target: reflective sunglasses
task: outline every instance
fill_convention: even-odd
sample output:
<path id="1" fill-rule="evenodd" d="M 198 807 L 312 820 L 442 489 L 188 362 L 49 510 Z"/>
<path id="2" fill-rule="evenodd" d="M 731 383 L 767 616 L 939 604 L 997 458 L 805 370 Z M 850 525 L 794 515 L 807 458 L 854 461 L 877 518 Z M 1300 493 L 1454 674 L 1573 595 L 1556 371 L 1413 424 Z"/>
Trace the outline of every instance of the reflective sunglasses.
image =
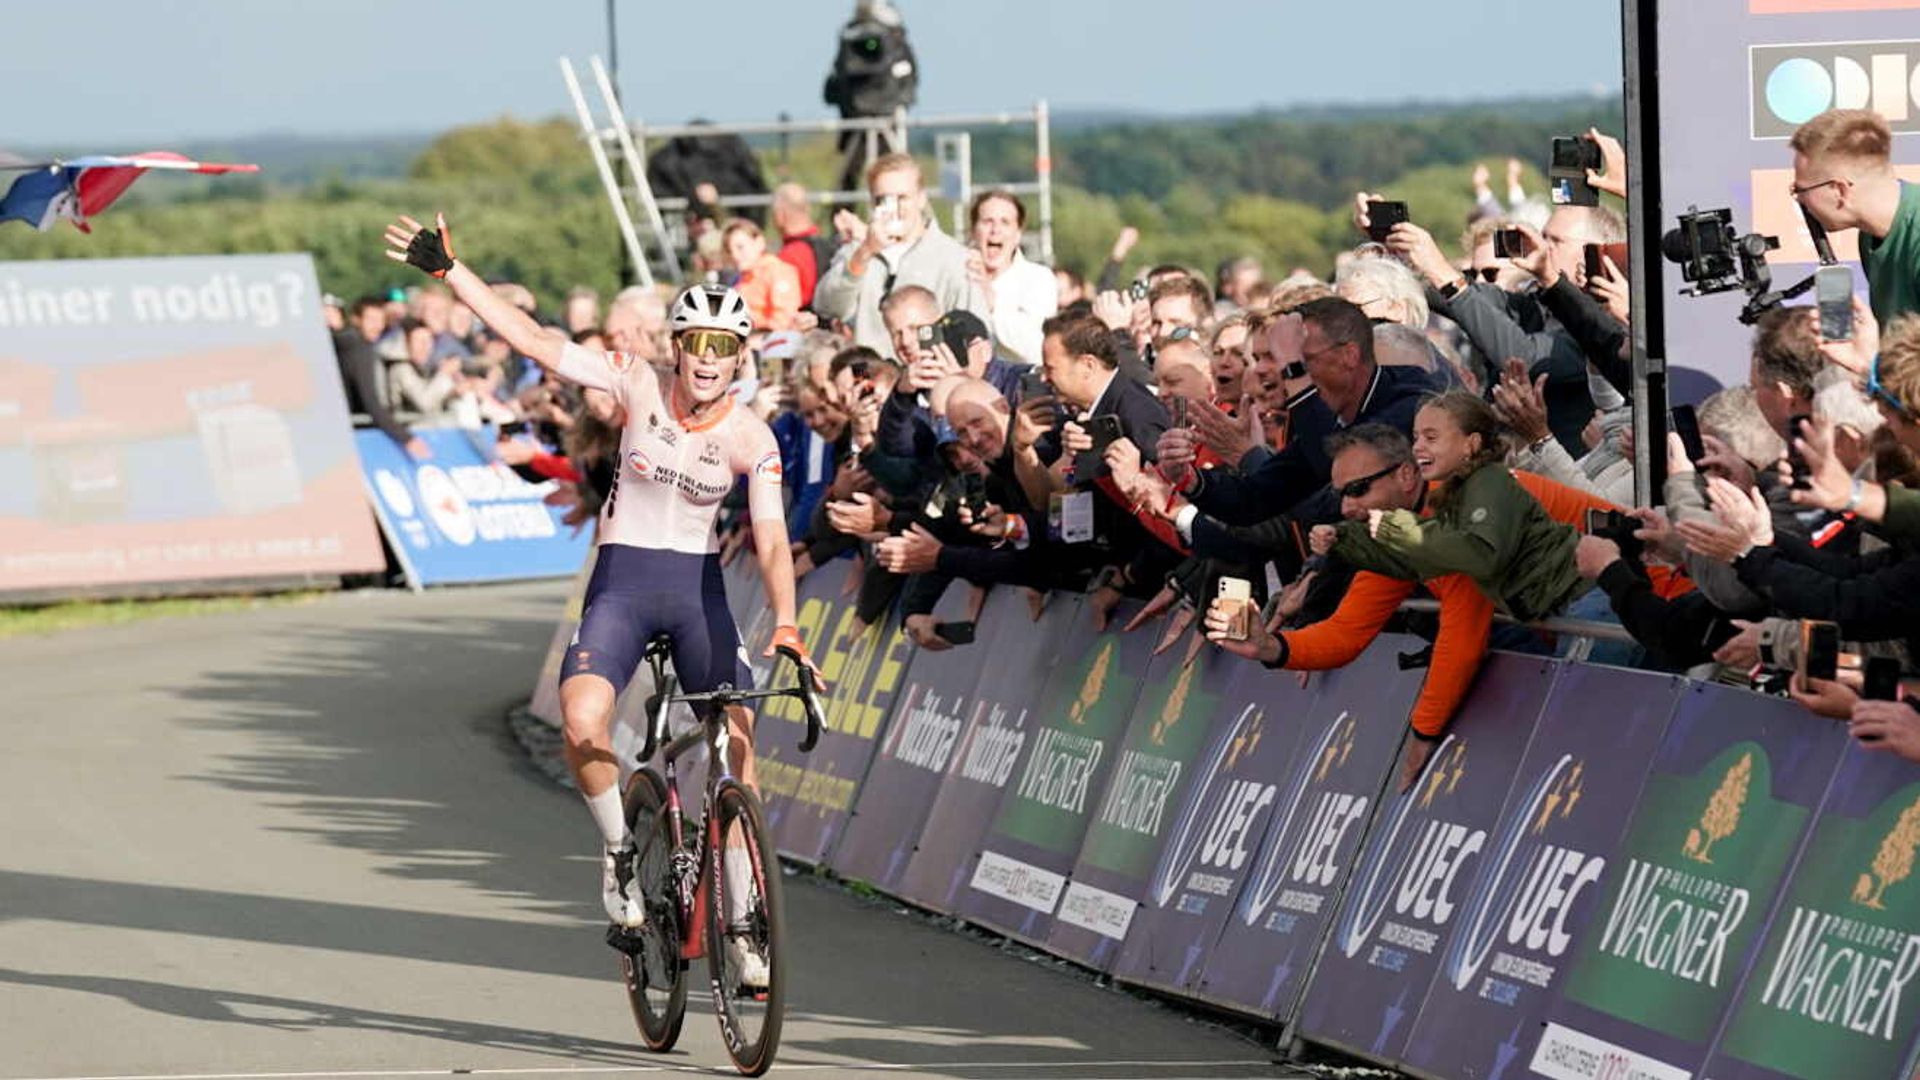
<path id="1" fill-rule="evenodd" d="M 1867 386 L 1869 394 L 1888 405 L 1905 421 L 1914 422 L 1916 418 L 1913 411 L 1882 383 L 1879 376 L 1880 364 L 1880 356 L 1876 354 L 1869 368 Z"/>
<path id="2" fill-rule="evenodd" d="M 1343 498 L 1358 499 L 1364 497 L 1378 480 L 1387 476 L 1396 471 L 1404 463 L 1395 463 L 1373 474 L 1353 480 L 1337 488 L 1337 494 Z"/>
<path id="3" fill-rule="evenodd" d="M 740 353 L 744 346 L 744 340 L 727 331 L 704 329 L 689 329 L 678 334 L 676 339 L 681 348 L 689 355 L 697 356 L 709 353 L 720 358 L 730 358 Z"/>

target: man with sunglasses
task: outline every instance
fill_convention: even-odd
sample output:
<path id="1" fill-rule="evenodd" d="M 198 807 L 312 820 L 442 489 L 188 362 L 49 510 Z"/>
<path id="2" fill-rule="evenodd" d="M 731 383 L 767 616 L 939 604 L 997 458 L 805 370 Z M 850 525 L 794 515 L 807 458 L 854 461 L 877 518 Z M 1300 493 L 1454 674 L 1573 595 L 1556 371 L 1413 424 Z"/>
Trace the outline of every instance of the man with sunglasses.
<path id="1" fill-rule="evenodd" d="M 1920 186 L 1900 181 L 1891 164 L 1892 133 L 1886 119 L 1868 109 L 1835 109 L 1822 113 L 1798 128 L 1789 143 L 1794 152 L 1791 196 L 1830 233 L 1858 228 L 1860 259 L 1868 281 L 1870 307 L 1883 326 L 1899 313 L 1920 311 Z"/>
<path id="2" fill-rule="evenodd" d="M 388 256 L 439 278 L 511 347 L 565 380 L 612 395 L 626 414 L 615 481 L 602 509 L 598 556 L 587 590 L 580 626 L 565 655 L 560 687 L 567 761 L 603 839 L 603 900 L 610 920 L 632 929 L 644 920 L 633 883 L 633 842 L 625 819 L 609 732 L 616 702 L 654 634 L 670 634 L 674 669 L 686 692 L 752 685 L 752 673 L 726 602 L 714 526 L 722 501 L 745 476 L 756 555 L 777 626 L 767 653 L 782 645 L 807 655 L 796 628 L 795 579 L 785 523 L 780 452 L 769 428 L 729 394 L 752 324 L 744 300 L 732 288 L 696 284 L 680 294 L 668 313 L 674 367 L 666 371 L 624 353 L 591 351 L 539 326 L 530 316 L 497 297 L 484 280 L 456 258 L 444 214 L 432 230 L 405 216 L 387 228 Z M 745 783 L 755 783 L 751 710 L 730 706 L 732 768 Z M 744 860 L 728 860 L 729 877 L 746 869 Z M 753 964 L 745 963 L 743 981 L 753 983 Z"/>

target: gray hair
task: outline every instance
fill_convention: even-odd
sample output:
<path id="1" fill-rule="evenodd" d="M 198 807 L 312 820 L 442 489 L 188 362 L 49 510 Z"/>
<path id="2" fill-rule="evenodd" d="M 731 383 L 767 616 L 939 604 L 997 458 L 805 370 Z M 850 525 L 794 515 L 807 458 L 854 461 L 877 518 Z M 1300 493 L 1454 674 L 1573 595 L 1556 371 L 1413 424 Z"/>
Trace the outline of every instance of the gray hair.
<path id="1" fill-rule="evenodd" d="M 1334 282 L 1335 291 L 1349 300 L 1346 291 L 1350 286 L 1382 298 L 1401 301 L 1406 312 L 1406 325 L 1416 328 L 1425 328 L 1429 318 L 1429 309 L 1424 286 L 1405 265 L 1394 259 L 1375 257 L 1360 257 L 1351 260 L 1339 269 Z"/>
<path id="2" fill-rule="evenodd" d="M 1389 425 L 1380 423 L 1364 423 L 1353 427 L 1340 430 L 1327 437 L 1324 448 L 1330 459 L 1353 447 L 1364 446 L 1374 451 L 1381 460 L 1391 466 L 1397 466 L 1412 460 L 1411 442 L 1405 433 Z"/>
<path id="3" fill-rule="evenodd" d="M 1434 351 L 1427 337 L 1422 331 L 1401 323 L 1380 323 L 1373 327 L 1376 362 L 1387 365 L 1415 366 L 1430 372 L 1435 370 Z"/>

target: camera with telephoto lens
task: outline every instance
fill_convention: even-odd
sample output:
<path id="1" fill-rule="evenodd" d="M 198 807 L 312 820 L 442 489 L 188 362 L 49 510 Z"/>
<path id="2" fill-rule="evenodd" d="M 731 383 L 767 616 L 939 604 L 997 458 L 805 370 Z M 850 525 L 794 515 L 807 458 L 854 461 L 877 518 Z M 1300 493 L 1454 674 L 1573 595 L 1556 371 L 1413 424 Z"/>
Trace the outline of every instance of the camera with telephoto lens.
<path id="1" fill-rule="evenodd" d="M 1681 295 L 1702 296 L 1740 289 L 1750 297 L 1740 316 L 1742 323 L 1753 324 L 1767 310 L 1779 305 L 1789 295 L 1772 290 L 1772 277 L 1765 255 L 1779 247 L 1779 238 L 1754 233 L 1740 234 L 1733 224 L 1732 210 L 1724 208 L 1702 211 L 1691 205 L 1686 213 L 1678 215 L 1678 227 L 1662 235 L 1662 255 L 1681 267 L 1682 278 L 1693 285 Z"/>

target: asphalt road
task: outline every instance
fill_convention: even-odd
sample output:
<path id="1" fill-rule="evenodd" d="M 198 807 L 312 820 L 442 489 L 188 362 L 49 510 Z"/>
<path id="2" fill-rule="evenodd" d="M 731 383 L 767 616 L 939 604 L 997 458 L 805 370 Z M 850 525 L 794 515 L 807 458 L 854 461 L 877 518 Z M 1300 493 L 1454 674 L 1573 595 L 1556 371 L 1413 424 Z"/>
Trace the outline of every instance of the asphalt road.
<path id="1" fill-rule="evenodd" d="M 698 974 L 681 1047 L 666 1057 L 640 1051 L 610 951 L 600 940 L 594 834 L 579 800 L 536 773 L 507 735 L 504 712 L 527 696 L 564 593 L 550 583 L 409 594 L 375 591 L 227 614 L 172 618 L 0 642 L 0 807 L 0 1078 L 366 1078 L 449 1075 L 610 1076 L 729 1070 Z M 776 1075 L 993 1077 L 1280 1076 L 1268 1047 L 803 878 L 789 878 L 788 919 L 796 937 L 788 1021 Z"/>

